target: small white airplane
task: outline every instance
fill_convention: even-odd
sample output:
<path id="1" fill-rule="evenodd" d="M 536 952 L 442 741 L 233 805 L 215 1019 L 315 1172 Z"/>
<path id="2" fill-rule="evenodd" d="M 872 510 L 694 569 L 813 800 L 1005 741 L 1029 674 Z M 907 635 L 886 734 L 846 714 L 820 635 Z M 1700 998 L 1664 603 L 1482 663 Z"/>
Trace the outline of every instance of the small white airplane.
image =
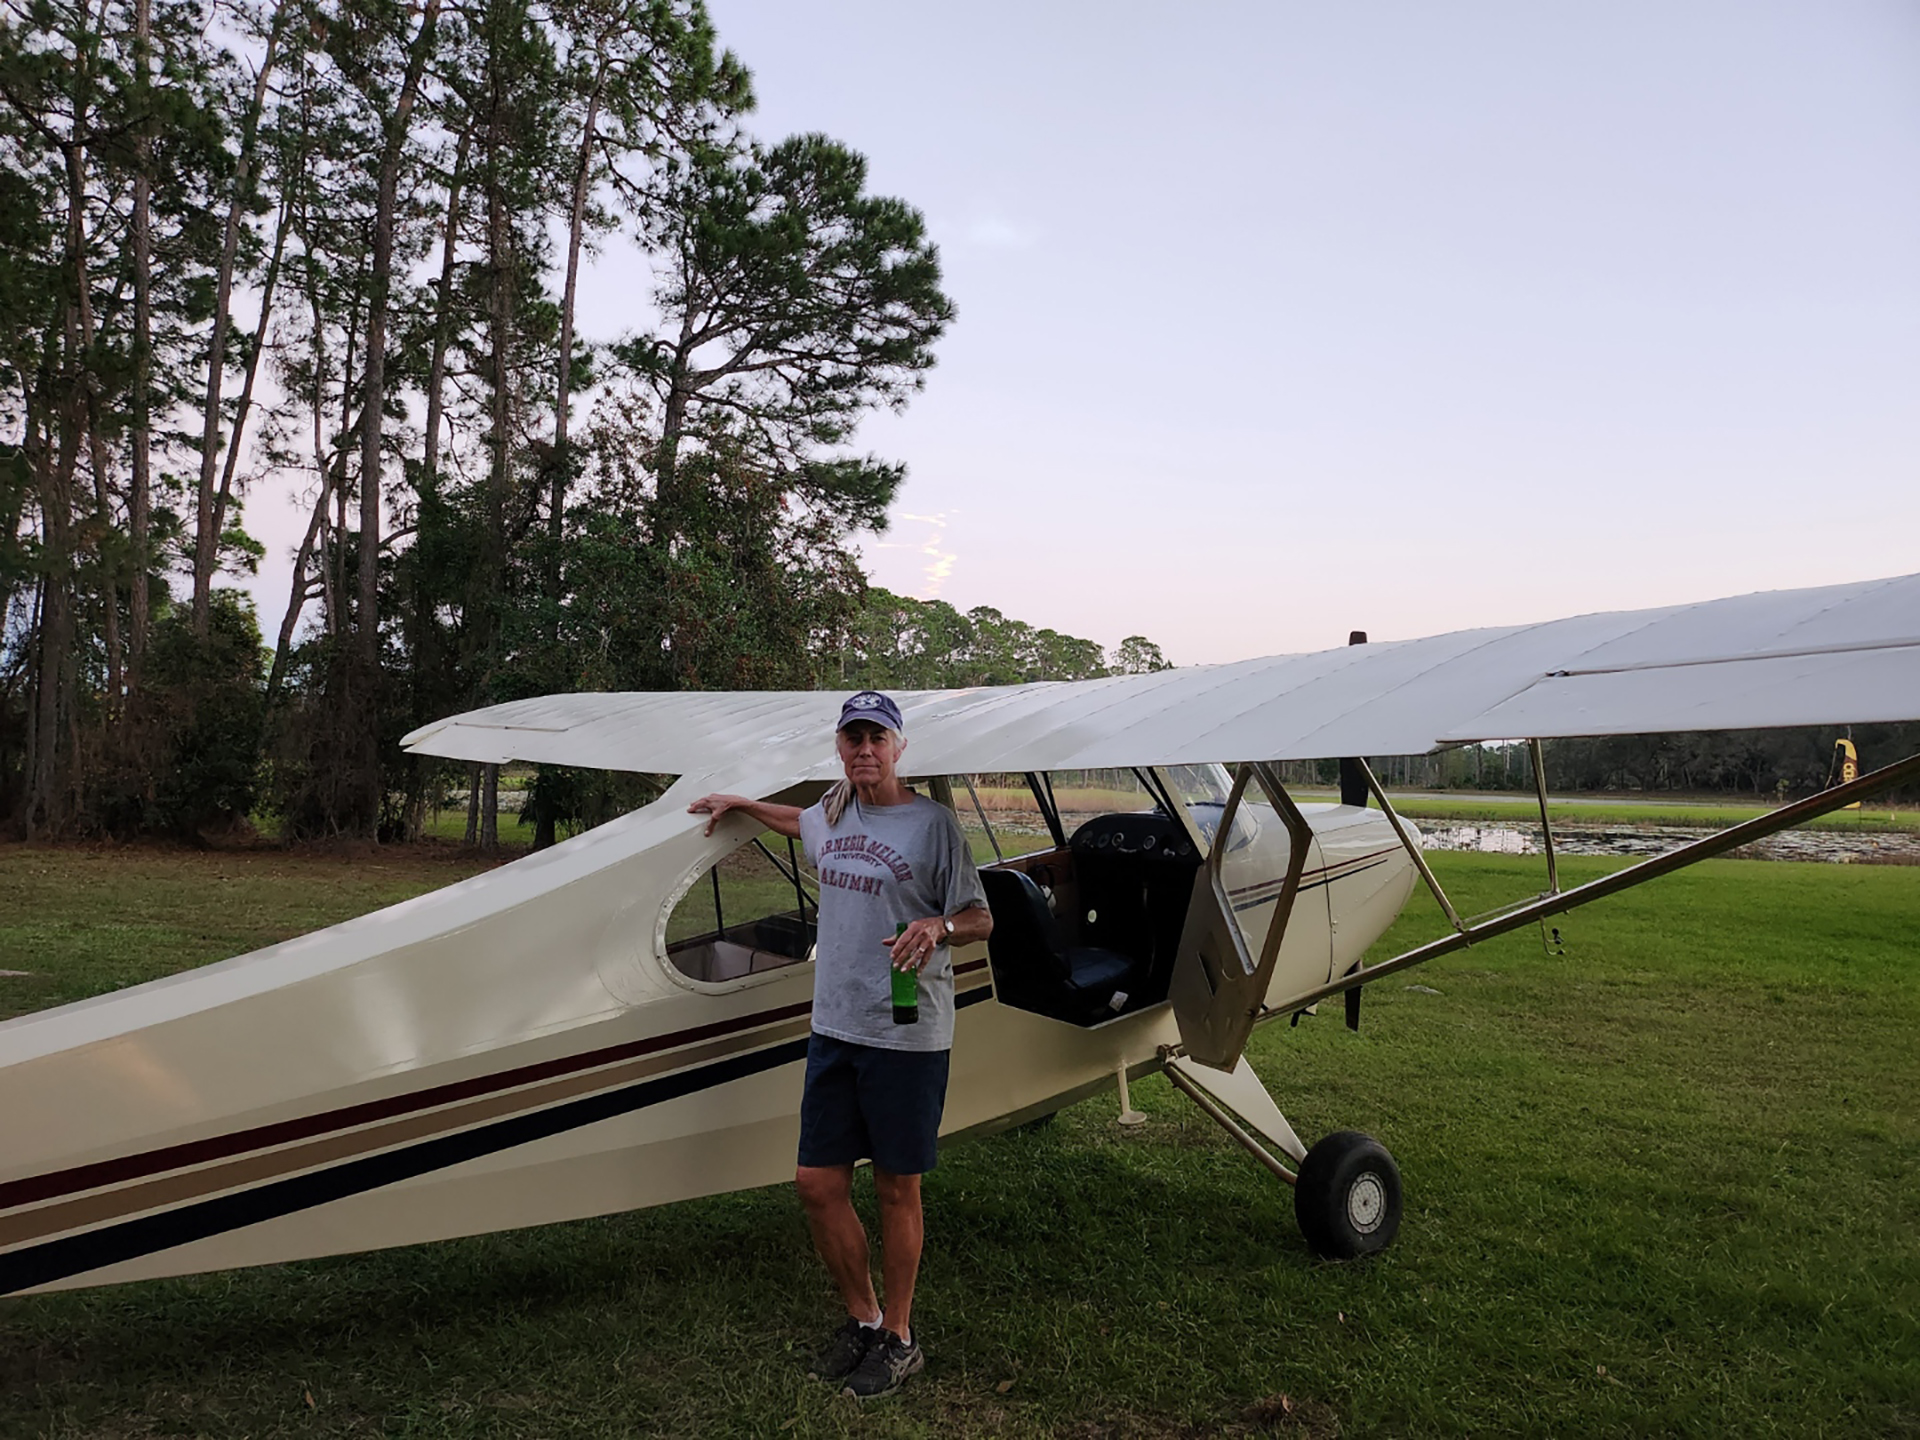
<path id="1" fill-rule="evenodd" d="M 0 1023 L 0 1294 L 95 1285 L 405 1244 L 575 1218 L 784 1181 L 791 1176 L 812 985 L 810 880 L 739 817 L 707 837 L 687 801 L 715 789 L 807 802 L 835 777 L 831 740 L 839 693 L 574 694 L 494 706 L 415 731 L 411 751 L 472 761 L 526 760 L 678 775 L 656 803 L 485 875 L 313 934 L 145 985 Z M 1385 1148 L 1351 1131 L 1304 1146 L 1241 1055 L 1252 1028 L 1344 992 L 1353 1023 L 1362 984 L 1604 896 L 1920 775 L 1920 755 L 1603 879 L 1563 891 L 1548 847 L 1545 891 L 1476 921 L 1459 917 L 1364 761 L 1345 762 L 1341 805 L 1297 805 L 1281 782 L 1278 761 L 1418 752 L 1473 740 L 1530 738 L 1546 818 L 1538 741 L 1551 737 L 1920 719 L 1920 575 L 1104 680 L 901 695 L 910 743 L 901 769 L 948 803 L 980 773 L 1025 775 L 1050 833 L 1041 849 L 982 868 L 996 923 L 992 940 L 954 956 L 959 1010 L 944 1139 L 987 1133 L 1042 1116 L 1108 1086 L 1161 1072 L 1289 1184 L 1312 1248 L 1338 1258 L 1381 1249 L 1400 1223 L 1400 1178 Z M 1132 773 L 1146 803 L 1065 828 L 1051 777 L 1100 767 Z M 1431 887 L 1453 927 L 1432 944 L 1362 967 L 1417 882 Z M 738 879 L 751 856 L 786 898 Z"/>

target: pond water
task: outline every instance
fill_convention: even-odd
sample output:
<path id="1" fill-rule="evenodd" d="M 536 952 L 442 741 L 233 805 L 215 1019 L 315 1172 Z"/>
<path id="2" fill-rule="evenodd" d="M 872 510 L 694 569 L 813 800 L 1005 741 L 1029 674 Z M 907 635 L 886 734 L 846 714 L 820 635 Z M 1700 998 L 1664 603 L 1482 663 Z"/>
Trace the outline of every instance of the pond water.
<path id="1" fill-rule="evenodd" d="M 1736 858 L 1851 863 L 1920 865 L 1920 835 L 1898 832 L 1869 834 L 1827 830 L 1794 830 L 1780 833 L 1730 853 Z M 1665 852 L 1714 832 L 1706 827 L 1589 824 L 1556 826 L 1554 832 L 1557 853 L 1642 858 Z M 1542 853 L 1541 829 L 1537 821 L 1456 821 L 1416 819 L 1427 849 L 1527 855 Z M 1046 829 L 1037 812 L 997 811 L 991 818 L 1005 854 L 1020 854 L 1045 843 Z M 1062 817 L 1069 833 L 1092 815 L 1069 814 Z M 961 817 L 966 828 L 977 829 L 978 823 L 969 808 L 962 808 Z"/>
<path id="2" fill-rule="evenodd" d="M 1733 857 L 1843 863 L 1920 864 L 1920 835 L 1901 833 L 1864 834 L 1819 830 L 1785 831 L 1728 853 Z M 1715 832 L 1703 827 L 1607 825 L 1554 826 L 1556 853 L 1640 858 L 1659 854 Z M 1426 849 L 1511 854 L 1539 854 L 1543 849 L 1540 825 L 1517 821 L 1460 821 L 1419 820 Z"/>

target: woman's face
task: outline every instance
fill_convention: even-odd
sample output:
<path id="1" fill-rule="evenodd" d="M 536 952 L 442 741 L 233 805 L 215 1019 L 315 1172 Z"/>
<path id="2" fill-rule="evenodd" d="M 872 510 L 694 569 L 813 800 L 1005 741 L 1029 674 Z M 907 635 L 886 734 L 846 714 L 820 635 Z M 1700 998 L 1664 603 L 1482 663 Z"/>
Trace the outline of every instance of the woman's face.
<path id="1" fill-rule="evenodd" d="M 847 780 L 858 789 L 886 784 L 894 778 L 896 765 L 905 742 L 893 731 L 871 721 L 853 721 L 837 732 L 837 749 Z"/>

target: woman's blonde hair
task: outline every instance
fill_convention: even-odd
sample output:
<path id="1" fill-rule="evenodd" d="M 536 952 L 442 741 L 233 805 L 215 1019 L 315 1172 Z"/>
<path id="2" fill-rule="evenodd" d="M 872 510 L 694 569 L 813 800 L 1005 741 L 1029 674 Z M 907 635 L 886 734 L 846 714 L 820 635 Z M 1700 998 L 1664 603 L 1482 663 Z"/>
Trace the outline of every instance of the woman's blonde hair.
<path id="1" fill-rule="evenodd" d="M 837 826 L 854 794 L 852 784 L 843 778 L 834 784 L 822 799 L 824 816 L 829 829 Z"/>

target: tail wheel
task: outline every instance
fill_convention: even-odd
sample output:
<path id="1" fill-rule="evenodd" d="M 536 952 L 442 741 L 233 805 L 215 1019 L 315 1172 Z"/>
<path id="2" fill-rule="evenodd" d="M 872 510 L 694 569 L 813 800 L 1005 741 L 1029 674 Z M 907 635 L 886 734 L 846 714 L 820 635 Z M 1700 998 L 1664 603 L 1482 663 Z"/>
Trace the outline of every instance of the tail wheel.
<path id="1" fill-rule="evenodd" d="M 1397 1166 L 1386 1148 L 1370 1136 L 1353 1130 L 1331 1133 L 1311 1148 L 1300 1168 L 1294 1196 L 1297 1221 L 1311 1249 L 1323 1258 L 1345 1260 L 1378 1252 L 1391 1243 L 1399 1227 L 1402 1211 L 1402 1186 Z"/>

